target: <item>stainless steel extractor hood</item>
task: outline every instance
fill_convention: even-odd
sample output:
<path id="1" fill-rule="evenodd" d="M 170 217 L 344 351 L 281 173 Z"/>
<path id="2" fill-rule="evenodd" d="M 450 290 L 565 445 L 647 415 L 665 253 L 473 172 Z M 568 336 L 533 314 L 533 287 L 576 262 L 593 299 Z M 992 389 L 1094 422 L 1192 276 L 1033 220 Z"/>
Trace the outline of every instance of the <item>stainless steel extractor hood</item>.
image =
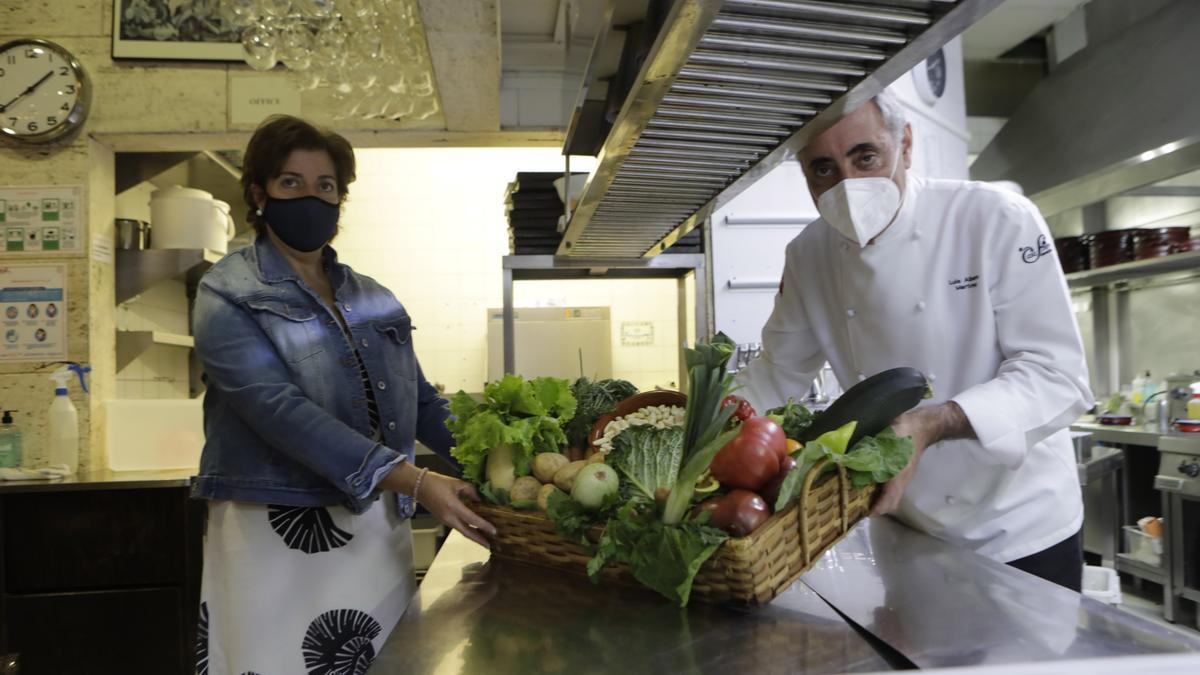
<path id="1" fill-rule="evenodd" d="M 1200 63 L 1200 1 L 1176 0 L 1111 39 L 1088 47 L 1071 57 L 1039 83 L 971 167 L 972 178 L 983 180 L 1010 180 L 1018 183 L 1047 216 L 1099 201 L 1134 188 L 1148 185 L 1200 167 L 1200 88 L 1193 64 Z"/>
<path id="2" fill-rule="evenodd" d="M 999 4 L 1001 0 L 676 0 L 602 148 L 596 172 L 592 175 L 569 222 L 557 255 L 599 258 L 649 257 L 660 253 L 767 172 L 794 155 L 812 135 L 830 126 L 846 111 L 869 99 Z"/>

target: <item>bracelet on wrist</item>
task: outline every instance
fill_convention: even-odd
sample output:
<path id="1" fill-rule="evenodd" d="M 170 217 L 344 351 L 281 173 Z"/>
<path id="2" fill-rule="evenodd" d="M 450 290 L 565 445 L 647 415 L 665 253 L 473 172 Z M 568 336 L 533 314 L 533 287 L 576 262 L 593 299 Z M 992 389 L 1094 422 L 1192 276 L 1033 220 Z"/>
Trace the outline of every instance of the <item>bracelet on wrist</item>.
<path id="1" fill-rule="evenodd" d="M 412 499 L 415 501 L 419 501 L 419 489 L 424 478 L 429 471 L 429 467 L 426 467 L 421 469 L 419 474 L 414 484 L 412 495 Z"/>

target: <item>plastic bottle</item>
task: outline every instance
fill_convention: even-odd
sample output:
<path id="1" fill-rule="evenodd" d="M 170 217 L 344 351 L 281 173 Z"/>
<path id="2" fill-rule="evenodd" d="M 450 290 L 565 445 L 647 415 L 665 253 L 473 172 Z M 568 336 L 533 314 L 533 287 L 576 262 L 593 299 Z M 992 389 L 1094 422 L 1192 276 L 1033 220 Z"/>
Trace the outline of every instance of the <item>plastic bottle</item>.
<path id="1" fill-rule="evenodd" d="M 1193 393 L 1187 404 L 1186 409 L 1188 418 L 1193 420 L 1200 419 L 1200 393 Z"/>
<path id="2" fill-rule="evenodd" d="M 78 470 L 79 460 L 79 443 L 78 416 L 76 408 L 68 396 L 68 383 L 73 374 L 78 376 L 84 392 L 88 391 L 84 375 L 91 369 L 70 362 L 49 376 L 56 383 L 54 399 L 48 411 L 48 439 L 47 458 L 50 465 L 66 465 L 68 473 L 73 474 Z"/>
<path id="3" fill-rule="evenodd" d="M 13 423 L 12 413 L 17 411 L 4 411 L 3 416 L 0 420 L 0 468 L 15 468 L 20 466 L 22 462 L 22 437 L 21 430 Z"/>
<path id="4" fill-rule="evenodd" d="M 1131 384 L 1131 403 L 1135 406 L 1140 406 L 1145 400 L 1150 375 L 1150 371 L 1145 371 L 1134 378 Z"/>

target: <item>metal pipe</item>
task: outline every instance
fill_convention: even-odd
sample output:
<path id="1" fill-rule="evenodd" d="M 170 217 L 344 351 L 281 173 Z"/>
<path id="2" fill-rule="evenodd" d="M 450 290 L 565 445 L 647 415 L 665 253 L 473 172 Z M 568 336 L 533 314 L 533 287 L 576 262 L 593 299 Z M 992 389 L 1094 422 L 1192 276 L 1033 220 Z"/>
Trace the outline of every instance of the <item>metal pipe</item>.
<path id="1" fill-rule="evenodd" d="M 670 198 L 683 200 L 696 199 L 705 199 L 712 194 L 711 190 L 702 187 L 694 188 L 686 188 L 682 187 L 674 188 L 658 188 L 651 186 L 636 186 L 622 185 L 611 190 L 608 194 L 615 197 L 631 199 L 662 198 Z"/>
<path id="2" fill-rule="evenodd" d="M 763 144 L 763 138 L 737 134 L 713 133 L 701 133 L 689 131 L 660 129 L 647 129 L 642 133 L 642 138 L 662 138 L 688 141 L 690 140 L 715 143 L 727 143 L 748 146 L 765 150 L 771 147 Z"/>
<path id="3" fill-rule="evenodd" d="M 701 120 L 682 120 L 656 116 L 648 123 L 648 128 L 663 128 L 692 129 L 702 131 L 710 131 L 752 134 L 769 137 L 777 138 L 789 136 L 801 123 L 795 123 L 792 128 L 784 127 L 766 127 L 749 124 L 738 124 Z"/>
<path id="4" fill-rule="evenodd" d="M 927 26 L 932 19 L 926 14 L 898 9 L 873 7 L 839 2 L 832 2 L 817 0 L 726 0 L 725 8 L 744 8 L 761 11 L 766 10 L 859 20 L 864 19 L 910 26 Z"/>
<path id="5" fill-rule="evenodd" d="M 684 177 L 672 171 L 638 170 L 626 170 L 622 169 L 621 174 L 628 177 L 669 179 L 676 180 L 686 180 L 690 182 L 696 182 L 718 184 L 724 184 L 727 180 L 723 177 L 693 176 Z"/>
<path id="6" fill-rule="evenodd" d="M 831 24 L 803 21 L 792 21 L 775 18 L 761 18 L 737 15 L 719 14 L 710 27 L 714 30 L 726 30 L 743 31 L 759 35 L 775 35 L 810 38 L 842 40 L 857 44 L 874 44 L 898 46 L 907 43 L 908 39 L 904 33 L 886 29 L 852 28 L 837 24 Z"/>
<path id="7" fill-rule="evenodd" d="M 789 77 L 762 70 L 753 70 L 742 67 L 736 68 L 714 65 L 685 65 L 679 73 L 679 77 L 688 79 L 743 84 L 765 85 L 793 89 L 830 91 L 840 93 L 849 89 L 848 85 L 840 80 L 832 79 L 804 78 Z"/>
<path id="8" fill-rule="evenodd" d="M 775 54 L 804 55 L 827 59 L 844 59 L 856 61 L 884 61 L 888 55 L 880 49 L 856 47 L 834 43 L 791 40 L 785 40 L 732 33 L 709 32 L 701 39 L 700 46 L 744 52 L 762 52 Z"/>
<path id="9" fill-rule="evenodd" d="M 750 155 L 756 158 L 762 155 L 766 149 L 759 145 L 751 145 L 743 146 L 719 143 L 684 142 L 676 140 L 648 138 L 644 136 L 639 139 L 635 148 L 684 149 L 691 151 L 708 153 L 713 152 L 733 152 Z"/>
<path id="10" fill-rule="evenodd" d="M 659 157 L 655 156 L 644 156 L 640 153 L 629 155 L 624 166 L 630 166 L 631 162 L 635 162 L 640 165 L 648 165 L 668 167 L 673 166 L 692 166 L 709 168 L 714 167 L 727 167 L 741 169 L 748 165 L 746 160 L 737 161 L 723 160 L 695 154 L 694 157 L 705 157 L 688 159 Z"/>
<path id="11" fill-rule="evenodd" d="M 758 101 L 749 101 L 738 98 L 709 96 L 694 94 L 669 94 L 663 97 L 663 103 L 711 107 L 727 109 L 739 109 L 754 110 L 778 114 L 788 114 L 813 115 L 817 114 L 817 110 L 808 106 L 796 104 L 774 104 Z"/>
<path id="12" fill-rule="evenodd" d="M 832 99 L 829 95 L 821 93 L 799 93 L 756 87 L 731 86 L 724 84 L 709 84 L 678 80 L 671 88 L 671 93 L 681 92 L 705 95 L 712 95 L 750 98 L 771 101 L 798 103 L 808 103 L 825 106 L 829 104 Z"/>
<path id="13" fill-rule="evenodd" d="M 866 70 L 856 65 L 792 58 L 778 58 L 708 49 L 697 49 L 690 58 L 688 64 L 719 66 L 730 66 L 739 69 L 763 69 L 777 71 L 830 75 L 856 78 L 865 76 Z"/>
<path id="14" fill-rule="evenodd" d="M 671 158 L 689 158 L 701 156 L 718 160 L 747 163 L 753 161 L 758 155 L 754 153 L 744 153 L 709 151 L 701 153 L 667 148 L 648 146 L 638 143 L 633 149 L 631 156 L 635 153 L 639 156 L 647 156 Z"/>
<path id="15" fill-rule="evenodd" d="M 765 126 L 774 126 L 793 127 L 801 125 L 804 121 L 800 116 L 774 115 L 763 113 L 741 113 L 735 114 L 699 108 L 663 105 L 656 112 L 655 119 L 662 117 L 667 118 L 678 118 L 699 119 L 726 122 L 737 122 Z"/>

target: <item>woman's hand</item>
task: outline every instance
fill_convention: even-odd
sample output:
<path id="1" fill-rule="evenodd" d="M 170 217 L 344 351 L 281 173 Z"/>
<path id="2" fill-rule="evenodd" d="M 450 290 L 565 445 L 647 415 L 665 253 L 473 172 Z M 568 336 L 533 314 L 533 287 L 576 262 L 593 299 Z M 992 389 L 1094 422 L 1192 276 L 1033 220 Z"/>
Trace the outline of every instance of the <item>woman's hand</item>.
<path id="1" fill-rule="evenodd" d="M 478 502 L 480 499 L 474 487 L 467 482 L 448 476 L 430 471 L 422 479 L 416 496 L 417 501 L 442 523 L 454 528 L 473 541 L 485 547 L 490 548 L 488 539 L 495 536 L 496 530 L 494 526 L 475 513 L 463 503 L 464 498 Z"/>
<path id="2" fill-rule="evenodd" d="M 463 503 L 463 498 L 478 502 L 479 497 L 474 487 L 462 480 L 430 471 L 426 473 L 418 488 L 417 481 L 422 471 L 407 461 L 403 461 L 390 471 L 380 484 L 381 489 L 396 491 L 412 496 L 440 522 L 457 530 L 469 539 L 483 546 L 491 548 L 486 537 L 494 537 L 496 533 L 495 527 L 476 514 Z"/>

